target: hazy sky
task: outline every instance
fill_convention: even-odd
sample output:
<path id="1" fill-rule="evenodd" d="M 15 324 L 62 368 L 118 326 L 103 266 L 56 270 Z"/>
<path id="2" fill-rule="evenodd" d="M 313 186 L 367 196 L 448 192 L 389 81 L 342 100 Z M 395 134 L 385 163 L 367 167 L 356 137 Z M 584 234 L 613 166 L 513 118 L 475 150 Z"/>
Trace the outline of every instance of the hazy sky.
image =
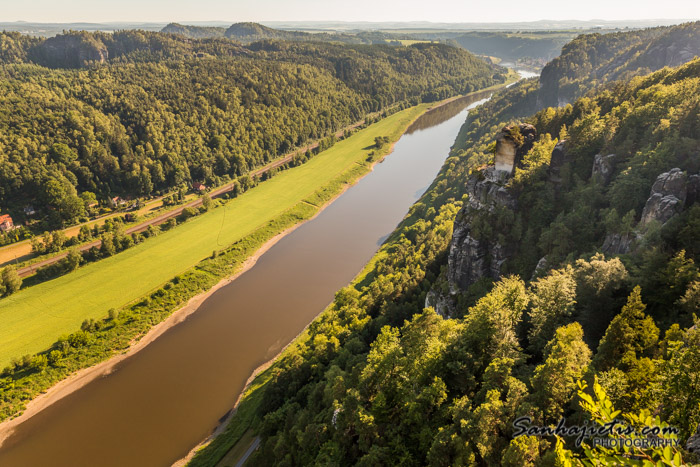
<path id="1" fill-rule="evenodd" d="M 516 21 L 531 21 L 541 19 L 659 19 L 700 18 L 700 1 L 696 0 L 449 0 L 0 0 L 0 21 L 72 22 L 149 21 L 159 22 L 180 21 L 224 21 L 228 22 L 249 21 L 323 20 L 373 21 L 497 22 Z"/>

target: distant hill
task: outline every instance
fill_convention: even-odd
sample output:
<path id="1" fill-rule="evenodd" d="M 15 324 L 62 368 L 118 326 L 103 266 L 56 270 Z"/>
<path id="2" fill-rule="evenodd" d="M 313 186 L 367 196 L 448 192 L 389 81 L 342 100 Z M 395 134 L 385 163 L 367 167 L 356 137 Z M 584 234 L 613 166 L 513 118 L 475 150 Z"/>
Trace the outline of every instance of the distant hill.
<path id="1" fill-rule="evenodd" d="M 454 40 L 460 45 L 475 54 L 495 56 L 511 62 L 525 57 L 540 58 L 548 61 L 559 55 L 563 46 L 579 33 L 571 31 L 564 33 L 554 33 L 550 31 L 517 33 L 503 32 L 470 32 L 457 36 Z"/>
<path id="2" fill-rule="evenodd" d="M 184 25 L 177 23 L 170 23 L 161 30 L 161 32 L 166 33 L 177 34 L 192 38 L 211 38 L 224 37 L 226 29 L 222 27 L 212 27 L 200 26 Z"/>
<path id="3" fill-rule="evenodd" d="M 540 99 L 543 106 L 556 106 L 571 102 L 599 84 L 649 73 L 667 66 L 674 67 L 688 62 L 700 53 L 700 21 L 680 25 L 609 34 L 593 34 L 581 35 L 563 47 L 561 55 L 553 60 L 543 69 L 540 80 Z"/>
<path id="4" fill-rule="evenodd" d="M 212 56 L 227 57 L 249 54 L 239 43 L 223 38 L 205 38 L 195 40 L 178 35 L 172 35 L 155 32 L 135 30 L 127 30 L 112 33 L 77 31 L 72 31 L 45 39 L 22 35 L 15 32 L 0 32 L 0 64 L 29 62 L 52 68 L 79 68 L 95 63 L 103 63 L 119 60 L 135 62 L 173 58 L 180 59 L 190 57 Z"/>
<path id="5" fill-rule="evenodd" d="M 310 40 L 312 35 L 309 33 L 294 31 L 287 31 L 270 28 L 257 23 L 247 22 L 233 24 L 225 32 L 225 37 L 237 40 L 244 43 L 267 39 L 298 40 Z"/>

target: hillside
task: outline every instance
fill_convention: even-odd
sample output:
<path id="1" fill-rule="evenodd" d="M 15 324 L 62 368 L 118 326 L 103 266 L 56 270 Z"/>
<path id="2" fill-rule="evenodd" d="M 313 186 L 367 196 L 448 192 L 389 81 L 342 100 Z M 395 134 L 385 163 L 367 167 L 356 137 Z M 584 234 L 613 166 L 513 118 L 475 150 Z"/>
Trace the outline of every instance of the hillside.
<path id="1" fill-rule="evenodd" d="M 303 39 L 308 39 L 311 34 L 302 32 L 279 30 L 267 27 L 257 23 L 247 22 L 245 23 L 237 23 L 230 26 L 225 32 L 225 36 L 245 43 L 266 39 L 296 40 Z"/>
<path id="2" fill-rule="evenodd" d="M 334 302 L 273 368 L 259 403 L 252 427 L 261 439 L 260 449 L 250 461 L 258 465 L 390 465 L 401 459 L 405 465 L 580 465 L 580 458 L 621 464 L 630 458 L 577 450 L 571 437 L 555 450 L 551 438 L 513 437 L 515 418 L 529 416 L 533 424 L 556 424 L 559 418 L 607 420 L 599 407 L 608 404 L 623 411 L 638 428 L 650 412 L 679 429 L 680 446 L 668 452 L 689 463 L 698 458 L 684 448 L 700 422 L 700 333 L 697 328 L 700 246 L 698 195 L 700 175 L 700 60 L 622 83 L 560 109 L 548 108 L 504 130 L 501 122 L 464 137 L 430 189 L 419 201 L 357 282 L 337 294 Z M 492 163 L 495 150 L 497 167 L 507 167 L 508 155 L 515 155 L 514 168 L 470 170 L 475 158 Z M 589 405 L 579 404 L 577 380 L 597 389 Z M 655 461 L 666 455 L 658 450 L 645 452 Z"/>
<path id="3" fill-rule="evenodd" d="M 196 39 L 224 37 L 227 28 L 184 25 L 177 23 L 170 23 L 163 28 L 160 32 L 171 34 L 176 34 Z"/>
<path id="4" fill-rule="evenodd" d="M 267 44 L 247 48 L 226 39 L 193 40 L 169 34 L 128 31 L 111 34 L 70 33 L 41 41 L 26 41 L 9 54 L 8 62 L 28 61 L 0 67 L 0 197 L 0 207 L 22 220 L 24 206 L 32 202 L 51 227 L 72 222 L 84 216 L 82 194 L 91 193 L 101 200 L 117 195 L 130 198 L 152 195 L 198 181 L 214 186 L 264 164 L 295 147 L 329 135 L 375 111 L 445 98 L 490 85 L 503 78 L 499 71 L 464 51 L 443 45 L 422 44 L 413 47 L 357 46 L 303 42 Z M 6 42 L 18 40 L 16 35 L 0 35 Z"/>
<path id="5" fill-rule="evenodd" d="M 687 62 L 700 53 L 700 21 L 673 26 L 607 34 L 588 34 L 580 36 L 566 45 L 562 50 L 561 55 L 553 60 L 543 69 L 540 80 L 541 90 L 541 101 L 544 106 L 561 105 L 572 101 L 594 87 L 608 82 L 648 73 L 667 66 L 677 66 Z"/>
<path id="6" fill-rule="evenodd" d="M 528 33 L 486 32 L 476 31 L 459 35 L 453 39 L 461 46 L 475 54 L 499 57 L 506 61 L 514 61 L 525 58 L 541 59 L 547 62 L 560 54 L 562 47 L 576 35 L 572 32 L 560 31 L 526 32 Z"/>
<path id="7" fill-rule="evenodd" d="M 265 40 L 278 40 L 312 42 L 335 42 L 353 44 L 361 44 L 384 43 L 390 35 L 372 31 L 363 31 L 355 33 L 331 32 L 318 32 L 312 33 L 306 32 L 271 28 L 258 23 L 246 22 L 242 23 L 236 23 L 227 28 L 195 26 L 172 23 L 164 27 L 160 32 L 174 34 L 195 39 L 204 38 L 216 38 L 225 37 L 244 44 Z"/>

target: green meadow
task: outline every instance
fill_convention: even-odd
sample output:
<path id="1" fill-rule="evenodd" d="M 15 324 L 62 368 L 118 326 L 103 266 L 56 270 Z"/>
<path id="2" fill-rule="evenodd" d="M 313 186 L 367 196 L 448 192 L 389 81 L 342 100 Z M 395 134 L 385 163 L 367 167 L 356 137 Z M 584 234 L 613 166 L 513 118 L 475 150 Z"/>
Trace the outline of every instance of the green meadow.
<path id="1" fill-rule="evenodd" d="M 317 205 L 324 200 L 322 196 L 311 196 L 326 187 L 331 187 L 343 175 L 356 169 L 364 163 L 376 136 L 386 136 L 395 142 L 410 123 L 430 106 L 423 104 L 399 112 L 361 130 L 298 167 L 284 171 L 218 208 L 191 219 L 187 222 L 114 256 L 85 266 L 67 275 L 25 289 L 0 301 L 0 367 L 5 366 L 12 358 L 41 351 L 49 347 L 61 336 L 78 330 L 85 319 L 100 319 L 105 317 L 111 308 L 119 309 L 143 297 L 169 280 L 193 267 L 216 250 L 224 248 L 245 237 L 304 200 Z"/>

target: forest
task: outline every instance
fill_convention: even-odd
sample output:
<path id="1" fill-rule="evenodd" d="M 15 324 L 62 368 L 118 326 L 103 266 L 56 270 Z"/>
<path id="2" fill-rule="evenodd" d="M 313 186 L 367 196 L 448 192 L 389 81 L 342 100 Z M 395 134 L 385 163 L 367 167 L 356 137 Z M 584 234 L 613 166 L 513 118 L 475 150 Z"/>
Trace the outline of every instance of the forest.
<path id="1" fill-rule="evenodd" d="M 700 21 L 672 26 L 652 28 L 606 34 L 583 34 L 564 46 L 560 55 L 547 64 L 542 71 L 540 80 L 541 86 L 541 98 L 543 105 L 550 106 L 563 105 L 574 100 L 599 85 L 616 80 L 626 80 L 636 75 L 650 73 L 666 66 L 678 66 L 700 54 Z"/>
<path id="2" fill-rule="evenodd" d="M 126 198 L 149 197 L 198 181 L 212 187 L 238 176 L 312 140 L 324 138 L 372 112 L 441 99 L 503 81 L 504 73 L 463 50 L 439 44 L 420 44 L 404 47 L 266 41 L 244 46 L 227 39 L 192 40 L 177 35 L 139 31 L 121 31 L 114 34 L 71 32 L 48 39 L 31 38 L 14 33 L 0 33 L 0 178 L 0 207 L 14 216 L 18 224 L 24 217 L 23 208 L 31 203 L 46 221 L 45 227 L 54 228 L 84 218 L 87 200 L 105 200 L 116 195 Z"/>
<path id="3" fill-rule="evenodd" d="M 446 317 L 425 306 L 428 293 L 442 286 L 456 214 L 465 207 L 468 179 L 480 180 L 484 163 L 492 163 L 496 132 L 511 119 L 473 131 L 465 130 L 437 179 L 384 246 L 371 266 L 354 284 L 338 292 L 333 303 L 276 363 L 256 410 L 254 428 L 261 438 L 261 447 L 251 460 L 256 465 L 679 465 L 700 460 L 683 447 L 700 422 L 700 332 L 698 328 L 700 273 L 697 266 L 700 234 L 693 174 L 699 173 L 700 58 L 685 65 L 609 85 L 562 108 L 546 108 L 521 121 L 533 125 L 539 136 L 504 188 L 517 200 L 517 209 L 495 209 L 474 213 L 473 234 L 478 240 L 515 246 L 498 279 L 485 278 L 460 293 L 454 313 Z M 649 424 L 677 427 L 677 447 L 642 451 L 587 450 L 567 438 L 514 436 L 513 420 L 526 416 L 536 425 L 591 420 L 606 423 L 616 416 L 637 428 Z M 664 222 L 646 218 L 645 209 L 660 174 L 674 173 L 686 181 L 687 196 Z M 627 248 L 603 254 L 605 238 L 626 235 L 632 239 Z M 593 170 L 597 155 L 614 155 L 609 173 Z M 494 106 L 526 95 L 509 89 L 494 97 Z M 555 143 L 562 142 L 565 157 L 551 177 Z M 476 112 L 469 127 L 494 115 Z M 206 450 L 195 460 L 192 465 L 206 465 Z M 535 268 L 541 257 L 547 258 L 546 267 Z"/>

